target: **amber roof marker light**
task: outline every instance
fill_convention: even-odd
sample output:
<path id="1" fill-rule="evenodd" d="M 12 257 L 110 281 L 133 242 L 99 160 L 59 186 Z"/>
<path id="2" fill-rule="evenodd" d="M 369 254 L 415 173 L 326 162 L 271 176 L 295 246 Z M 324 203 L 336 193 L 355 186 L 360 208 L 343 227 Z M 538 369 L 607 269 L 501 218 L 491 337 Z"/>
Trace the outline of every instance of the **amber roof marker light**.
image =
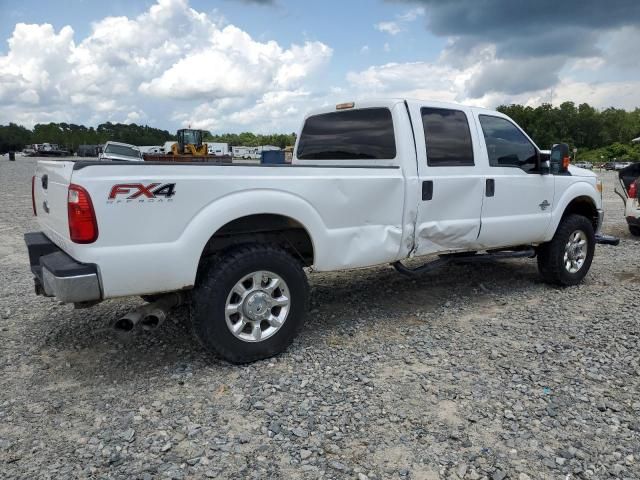
<path id="1" fill-rule="evenodd" d="M 354 102 L 348 102 L 344 103 L 340 103 L 336 105 L 336 110 L 341 110 L 354 108 L 355 104 Z"/>

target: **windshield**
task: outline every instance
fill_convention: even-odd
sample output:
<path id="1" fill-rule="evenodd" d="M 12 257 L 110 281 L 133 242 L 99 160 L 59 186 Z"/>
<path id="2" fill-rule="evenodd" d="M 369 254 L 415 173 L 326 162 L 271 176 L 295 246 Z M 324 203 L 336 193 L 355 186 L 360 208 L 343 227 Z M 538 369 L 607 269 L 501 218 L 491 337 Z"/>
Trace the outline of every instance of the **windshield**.
<path id="1" fill-rule="evenodd" d="M 122 145 L 109 144 L 105 149 L 104 153 L 109 153 L 124 156 L 139 158 L 141 157 L 140 151 L 134 148 Z"/>
<path id="2" fill-rule="evenodd" d="M 198 140 L 198 134 L 199 132 L 192 130 L 186 130 L 184 133 L 184 143 L 187 144 L 192 144 L 196 145 L 200 143 Z"/>

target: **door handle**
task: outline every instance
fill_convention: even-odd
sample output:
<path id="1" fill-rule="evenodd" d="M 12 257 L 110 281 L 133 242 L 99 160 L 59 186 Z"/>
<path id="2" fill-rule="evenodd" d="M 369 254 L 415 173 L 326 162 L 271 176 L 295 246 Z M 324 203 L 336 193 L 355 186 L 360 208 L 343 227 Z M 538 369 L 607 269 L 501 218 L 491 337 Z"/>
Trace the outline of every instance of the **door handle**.
<path id="1" fill-rule="evenodd" d="M 495 193 L 495 180 L 493 179 L 486 179 L 486 196 L 489 197 L 493 197 Z"/>
<path id="2" fill-rule="evenodd" d="M 432 200 L 433 196 L 433 181 L 429 180 L 427 181 L 423 181 L 422 184 L 422 200 L 425 201 Z"/>

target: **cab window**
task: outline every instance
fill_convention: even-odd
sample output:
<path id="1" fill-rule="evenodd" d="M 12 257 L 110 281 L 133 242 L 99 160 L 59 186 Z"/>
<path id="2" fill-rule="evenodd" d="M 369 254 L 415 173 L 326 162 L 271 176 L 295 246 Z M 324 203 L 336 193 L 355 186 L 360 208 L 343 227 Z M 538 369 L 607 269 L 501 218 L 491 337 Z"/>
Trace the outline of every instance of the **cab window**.
<path id="1" fill-rule="evenodd" d="M 467 118 L 464 112 L 457 110 L 425 107 L 421 109 L 421 113 L 427 153 L 427 165 L 432 166 L 474 166 L 474 159 L 472 142 Z"/>
<path id="2" fill-rule="evenodd" d="M 307 119 L 302 130 L 297 150 L 297 158 L 303 160 L 327 160 L 394 159 L 396 155 L 396 148 L 392 117 L 390 110 L 386 108 L 365 108 L 361 109 L 333 112 L 312 116 Z"/>
<path id="3" fill-rule="evenodd" d="M 523 169 L 527 173 L 532 172 L 537 170 L 537 151 L 535 147 L 519 129 L 512 123 L 504 118 L 487 115 L 480 115 L 479 118 L 485 140 L 490 166 L 499 167 L 514 167 Z"/>

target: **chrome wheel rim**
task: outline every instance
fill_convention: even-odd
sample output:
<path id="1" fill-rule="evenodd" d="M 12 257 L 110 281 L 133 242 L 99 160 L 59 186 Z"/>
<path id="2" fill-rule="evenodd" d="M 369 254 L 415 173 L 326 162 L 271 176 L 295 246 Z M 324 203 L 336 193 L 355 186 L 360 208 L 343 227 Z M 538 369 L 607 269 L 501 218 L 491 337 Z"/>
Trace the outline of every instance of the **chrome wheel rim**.
<path id="1" fill-rule="evenodd" d="M 570 235 L 565 247 L 563 263 L 567 271 L 572 274 L 578 272 L 583 266 L 587 258 L 588 244 L 588 240 L 586 234 L 580 230 L 576 230 Z"/>
<path id="2" fill-rule="evenodd" d="M 290 308 L 290 298 L 288 286 L 284 280 L 273 272 L 261 270 L 246 275 L 236 283 L 227 297 L 225 308 L 225 317 L 227 326 L 232 334 L 237 338 L 246 342 L 258 342 L 266 340 L 275 334 L 286 321 Z"/>

